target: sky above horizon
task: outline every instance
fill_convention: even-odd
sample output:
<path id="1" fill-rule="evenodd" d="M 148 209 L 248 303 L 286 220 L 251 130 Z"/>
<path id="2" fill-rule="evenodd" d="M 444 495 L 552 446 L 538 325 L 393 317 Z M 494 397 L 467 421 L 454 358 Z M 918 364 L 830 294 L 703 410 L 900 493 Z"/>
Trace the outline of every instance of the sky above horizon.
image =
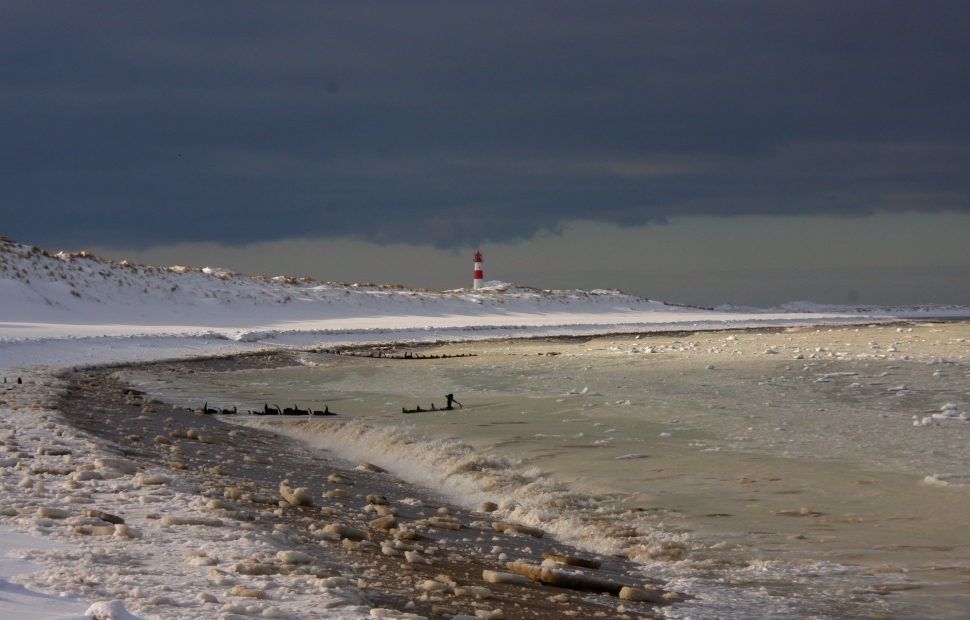
<path id="1" fill-rule="evenodd" d="M 970 4 L 955 2 L 475 2 L 217 2 L 0 3 L 0 235 L 51 249 L 92 249 L 106 256 L 190 264 L 208 263 L 249 272 L 303 274 L 329 280 L 392 282 L 440 289 L 465 286 L 474 249 L 488 253 L 486 276 L 549 288 L 616 288 L 682 303 L 768 305 L 799 299 L 838 303 L 970 302 Z"/>

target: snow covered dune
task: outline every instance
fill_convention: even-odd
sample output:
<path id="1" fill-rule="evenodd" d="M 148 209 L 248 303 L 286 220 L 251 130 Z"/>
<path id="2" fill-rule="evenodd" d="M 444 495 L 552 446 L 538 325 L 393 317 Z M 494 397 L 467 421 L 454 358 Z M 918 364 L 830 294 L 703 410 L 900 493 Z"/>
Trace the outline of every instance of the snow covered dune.
<path id="1" fill-rule="evenodd" d="M 906 316 L 970 316 L 970 308 L 909 307 L 902 312 L 884 308 L 809 307 L 805 305 L 771 310 L 720 308 L 712 310 L 671 305 L 610 290 L 544 290 L 491 281 L 483 288 L 434 291 L 391 285 L 326 283 L 309 278 L 250 276 L 213 268 L 157 267 L 101 259 L 86 252 L 54 254 L 0 237 L 0 368 L 24 364 L 70 364 L 124 359 L 137 360 L 189 354 L 239 351 L 263 343 L 275 345 L 306 345 L 352 341 L 403 340 L 601 333 L 622 330 L 702 329 L 900 318 Z"/>
<path id="2" fill-rule="evenodd" d="M 464 317 L 467 323 L 487 322 L 486 317 L 573 312 L 600 314 L 665 311 L 682 313 L 686 310 L 614 291 L 546 291 L 493 281 L 481 290 L 463 289 L 443 292 L 411 289 L 398 285 L 349 284 L 321 282 L 308 278 L 249 276 L 218 269 L 178 266 L 163 268 L 100 259 L 85 252 L 55 254 L 0 238 L 0 319 L 8 323 L 83 325 L 198 326 L 222 330 L 279 324 L 388 317 L 383 323 L 390 327 L 394 317 Z"/>

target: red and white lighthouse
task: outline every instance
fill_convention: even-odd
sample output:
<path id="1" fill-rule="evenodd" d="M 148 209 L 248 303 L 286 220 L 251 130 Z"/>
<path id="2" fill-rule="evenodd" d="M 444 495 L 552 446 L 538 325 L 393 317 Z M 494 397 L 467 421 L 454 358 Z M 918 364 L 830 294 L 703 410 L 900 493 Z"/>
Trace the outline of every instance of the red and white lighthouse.
<path id="1" fill-rule="evenodd" d="M 480 251 L 475 253 L 474 263 L 473 288 L 476 289 L 481 288 L 483 284 L 482 255 Z"/>

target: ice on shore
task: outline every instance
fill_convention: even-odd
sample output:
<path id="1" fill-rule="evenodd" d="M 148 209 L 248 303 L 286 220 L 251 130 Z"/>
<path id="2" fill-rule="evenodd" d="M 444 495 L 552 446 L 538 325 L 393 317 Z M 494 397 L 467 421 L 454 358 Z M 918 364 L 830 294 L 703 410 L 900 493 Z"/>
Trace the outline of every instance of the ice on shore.
<path id="1" fill-rule="evenodd" d="M 224 587 L 259 587 L 258 578 L 226 574 L 231 560 L 261 554 L 292 565 L 306 565 L 310 557 L 293 546 L 289 536 L 275 537 L 271 526 L 255 527 L 246 521 L 231 533 L 217 520 L 198 513 L 225 508 L 195 484 L 173 475 L 130 467 L 109 442 L 95 441 L 84 432 L 66 425 L 54 410 L 29 405 L 40 391 L 61 386 L 51 375 L 26 371 L 13 397 L 27 401 L 27 407 L 3 407 L 0 435 L 6 448 L 15 447 L 20 472 L 10 467 L 0 470 L 0 544 L 6 555 L 0 558 L 0 617 L 22 620 L 75 620 L 88 617 L 134 620 L 144 617 L 215 618 L 225 606 L 241 605 L 235 601 L 219 603 Z M 349 588 L 330 596 L 330 610 L 320 617 L 354 620 L 367 616 L 366 599 Z M 309 599 L 304 596 L 274 597 L 272 603 L 252 612 L 251 605 L 242 605 L 246 616 L 257 612 L 264 617 L 294 617 Z M 70 452 L 70 461 L 61 454 L 46 454 L 46 445 Z M 76 481 L 76 473 L 99 474 Z M 297 584 L 294 594 L 303 592 Z"/>
<path id="2" fill-rule="evenodd" d="M 103 620 L 141 620 L 139 617 L 132 614 L 126 609 L 123 601 L 119 600 L 109 601 L 94 603 L 86 610 L 85 615 L 88 618 Z"/>

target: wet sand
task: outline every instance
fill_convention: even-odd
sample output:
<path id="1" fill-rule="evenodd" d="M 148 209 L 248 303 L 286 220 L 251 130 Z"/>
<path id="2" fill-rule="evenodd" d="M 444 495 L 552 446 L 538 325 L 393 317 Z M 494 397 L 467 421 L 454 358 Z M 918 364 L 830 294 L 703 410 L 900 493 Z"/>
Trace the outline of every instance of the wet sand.
<path id="1" fill-rule="evenodd" d="M 612 617 L 658 617 L 652 604 L 623 601 L 614 596 L 536 585 L 510 585 L 483 582 L 482 570 L 506 571 L 506 561 L 519 560 L 540 564 L 543 552 L 590 558 L 548 537 L 508 536 L 481 525 L 490 516 L 449 505 L 433 493 L 398 480 L 393 473 L 368 472 L 319 450 L 308 449 L 270 429 L 276 420 L 265 418 L 245 418 L 263 424 L 264 428 L 244 428 L 226 416 L 204 415 L 160 402 L 149 402 L 125 392 L 131 389 L 113 377 L 114 368 L 73 372 L 64 377 L 70 384 L 60 410 L 73 426 L 123 449 L 124 456 L 147 469 L 167 469 L 199 486 L 201 494 L 221 498 L 225 489 L 234 487 L 254 501 L 238 501 L 243 519 L 259 529 L 287 532 L 292 540 L 306 540 L 298 549 L 319 558 L 310 571 L 317 576 L 353 575 L 362 580 L 363 591 L 374 606 L 403 610 L 410 600 L 416 606 L 406 611 L 431 617 L 501 608 L 505 618 Z M 322 545 L 312 533 L 334 523 L 367 530 L 378 544 L 391 536 L 367 525 L 378 515 L 364 511 L 370 494 L 385 496 L 398 512 L 398 520 L 406 526 L 435 515 L 442 506 L 462 522 L 461 530 L 423 528 L 416 543 L 426 549 L 433 548 L 432 565 L 408 564 L 403 557 L 384 556 L 379 545 L 360 551 L 347 550 L 337 542 Z M 152 371 L 178 373 L 239 371 L 247 369 L 283 367 L 294 363 L 294 352 L 155 364 Z M 421 601 L 421 583 L 444 573 L 462 585 L 487 586 L 492 597 L 482 600 L 440 593 Z M 645 585 L 626 572 L 634 567 L 623 558 L 600 557 L 602 568 L 588 573 L 631 586 Z M 306 487 L 314 501 L 314 507 L 279 507 L 279 485 L 287 479 L 293 488 Z M 353 486 L 331 484 L 326 478 L 334 473 L 353 479 Z M 206 442 L 174 436 L 190 429 L 207 438 Z M 349 497 L 323 499 L 325 491 L 345 489 Z M 491 549 L 497 545 L 509 556 L 501 561 Z M 405 498 L 419 499 L 411 505 L 398 501 Z M 164 437 L 168 444 L 156 443 L 155 437 Z M 147 518 L 164 516 L 163 509 Z M 232 518 L 232 511 L 220 514 Z"/>

